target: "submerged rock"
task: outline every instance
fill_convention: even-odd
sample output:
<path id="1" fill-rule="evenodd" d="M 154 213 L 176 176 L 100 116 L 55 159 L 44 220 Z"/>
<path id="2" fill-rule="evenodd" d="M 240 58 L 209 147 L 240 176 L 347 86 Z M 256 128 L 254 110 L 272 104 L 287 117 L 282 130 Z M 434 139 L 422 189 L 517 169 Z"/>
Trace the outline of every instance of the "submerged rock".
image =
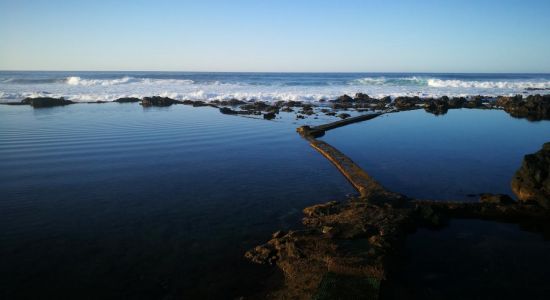
<path id="1" fill-rule="evenodd" d="M 350 117 L 351 117 L 351 115 L 346 113 L 341 113 L 337 115 L 339 116 L 338 117 L 342 119 L 346 119 Z"/>
<path id="2" fill-rule="evenodd" d="M 512 190 L 517 196 L 520 201 L 527 202 L 535 202 L 545 208 L 550 209 L 550 143 L 545 143 L 542 148 L 542 149 L 535 153 L 526 155 L 520 168 L 516 173 L 511 183 Z"/>
<path id="3" fill-rule="evenodd" d="M 177 104 L 181 103 L 180 101 L 166 97 L 154 96 L 152 97 L 144 97 L 141 102 L 142 107 L 143 106 L 169 106 L 173 104 Z"/>
<path id="4" fill-rule="evenodd" d="M 133 103 L 141 101 L 141 99 L 133 97 L 123 97 L 115 100 L 112 102 L 123 103 Z"/>
<path id="5" fill-rule="evenodd" d="M 74 102 L 69 100 L 65 100 L 63 97 L 59 98 L 43 97 L 38 97 L 36 98 L 26 98 L 21 101 L 21 104 L 31 105 L 34 108 L 42 108 L 47 107 L 62 106 L 70 104 L 73 104 Z"/>

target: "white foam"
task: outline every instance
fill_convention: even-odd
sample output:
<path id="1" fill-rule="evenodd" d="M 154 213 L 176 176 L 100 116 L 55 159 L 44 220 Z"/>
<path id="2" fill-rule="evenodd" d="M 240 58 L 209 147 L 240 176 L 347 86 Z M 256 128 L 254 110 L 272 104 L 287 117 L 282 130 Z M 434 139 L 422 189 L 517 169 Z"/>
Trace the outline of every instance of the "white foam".
<path id="1" fill-rule="evenodd" d="M 451 80 L 432 79 L 428 79 L 428 86 L 432 87 L 443 88 L 471 88 L 494 89 L 519 89 L 534 88 L 543 89 L 550 88 L 550 81 L 543 81 L 539 82 L 531 81 L 473 81 Z"/>

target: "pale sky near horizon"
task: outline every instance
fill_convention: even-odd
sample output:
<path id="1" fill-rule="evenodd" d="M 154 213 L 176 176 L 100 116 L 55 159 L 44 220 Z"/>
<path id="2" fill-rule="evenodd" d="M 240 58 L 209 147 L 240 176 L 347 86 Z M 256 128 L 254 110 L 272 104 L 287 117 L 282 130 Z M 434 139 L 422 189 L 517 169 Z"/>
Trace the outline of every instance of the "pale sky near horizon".
<path id="1" fill-rule="evenodd" d="M 326 72 L 515 72 L 550 73 L 550 0 L 462 0 L 438 1 L 434 0 L 358 1 L 243 1 L 239 0 L 227 1 L 202 0 L 198 1 L 125 1 L 64 1 L 42 1 L 0 0 L 0 70 L 155 70 L 178 71 L 255 71 Z"/>

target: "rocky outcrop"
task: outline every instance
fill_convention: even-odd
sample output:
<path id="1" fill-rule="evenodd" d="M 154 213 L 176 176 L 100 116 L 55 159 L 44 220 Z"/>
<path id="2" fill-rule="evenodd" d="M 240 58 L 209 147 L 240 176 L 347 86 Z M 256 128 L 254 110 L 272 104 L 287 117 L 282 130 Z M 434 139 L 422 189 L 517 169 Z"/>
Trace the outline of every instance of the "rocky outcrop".
<path id="1" fill-rule="evenodd" d="M 277 115 L 273 112 L 271 112 L 263 114 L 263 118 L 267 120 L 271 120 L 275 118 L 276 116 Z"/>
<path id="2" fill-rule="evenodd" d="M 238 110 L 234 110 L 230 108 L 226 107 L 223 107 L 219 109 L 222 114 L 235 115 L 250 115 L 254 113 L 250 111 Z"/>
<path id="3" fill-rule="evenodd" d="M 442 115 L 446 114 L 449 108 L 449 98 L 447 97 L 443 97 L 439 99 L 435 99 L 428 101 L 424 108 L 428 112 L 432 113 L 436 115 Z"/>
<path id="4" fill-rule="evenodd" d="M 535 202 L 545 208 L 550 209 L 550 142 L 543 145 L 542 149 L 535 153 L 526 155 L 520 168 L 516 173 L 511 184 L 512 189 L 520 201 L 527 202 Z"/>
<path id="5" fill-rule="evenodd" d="M 543 120 L 550 120 L 550 95 L 540 95 L 530 95 L 525 98 L 520 95 L 509 97 L 498 97 L 495 103 L 501 107 L 513 117 L 522 118 L 526 118 L 533 121 Z"/>
<path id="6" fill-rule="evenodd" d="M 423 102 L 421 98 L 417 97 L 398 97 L 394 100 L 393 104 L 397 109 L 402 110 L 408 110 L 421 108 L 418 105 L 422 104 Z"/>
<path id="7" fill-rule="evenodd" d="M 70 104 L 73 104 L 74 102 L 69 100 L 65 100 L 63 97 L 59 98 L 43 97 L 38 97 L 36 98 L 26 98 L 21 101 L 21 104 L 30 105 L 34 108 L 41 108 L 58 106 L 62 106 Z"/>
<path id="8" fill-rule="evenodd" d="M 135 103 L 141 101 L 141 99 L 133 97 L 122 97 L 124 98 L 119 98 L 113 101 L 113 102 L 122 103 Z"/>
<path id="9" fill-rule="evenodd" d="M 331 299 L 336 296 L 339 300 L 345 295 L 357 297 L 359 295 L 368 299 L 377 299 L 381 281 L 385 279 L 390 268 L 389 259 L 402 244 L 406 233 L 411 223 L 411 210 L 385 205 L 381 206 L 373 205 L 359 199 L 352 199 L 346 203 L 330 202 L 305 208 L 303 223 L 307 229 L 298 231 L 291 231 L 285 234 L 280 232 L 275 233 L 270 241 L 249 251 L 244 255 L 251 261 L 264 264 L 276 264 L 285 274 L 285 284 L 283 288 L 272 292 L 269 298 L 276 299 Z"/>
<path id="10" fill-rule="evenodd" d="M 144 97 L 141 102 L 141 105 L 145 107 L 152 106 L 168 106 L 181 103 L 180 101 L 166 97 L 154 96 L 152 97 Z"/>

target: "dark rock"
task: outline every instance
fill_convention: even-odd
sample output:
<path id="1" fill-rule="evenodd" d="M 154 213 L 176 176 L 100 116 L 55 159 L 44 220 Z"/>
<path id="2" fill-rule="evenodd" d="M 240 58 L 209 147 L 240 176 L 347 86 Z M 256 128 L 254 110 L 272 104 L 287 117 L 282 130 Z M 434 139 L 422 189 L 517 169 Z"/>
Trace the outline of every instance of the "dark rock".
<path id="1" fill-rule="evenodd" d="M 350 117 L 351 117 L 351 115 L 346 113 L 341 113 L 337 115 L 339 116 L 338 117 L 342 119 L 346 119 Z"/>
<path id="2" fill-rule="evenodd" d="M 121 103 L 133 103 L 141 101 L 139 98 L 131 97 L 121 97 L 123 98 L 119 98 L 115 100 L 114 101 L 114 102 Z"/>
<path id="3" fill-rule="evenodd" d="M 465 104 L 467 100 L 463 97 L 453 97 L 452 99 L 448 99 L 448 105 L 449 109 L 455 109 L 464 107 L 464 103 Z"/>
<path id="4" fill-rule="evenodd" d="M 356 101 L 366 102 L 370 100 L 371 99 L 367 94 L 361 93 L 356 93 L 354 99 Z"/>
<path id="5" fill-rule="evenodd" d="M 62 106 L 70 104 L 73 104 L 74 102 L 69 100 L 65 100 L 63 97 L 59 98 L 43 97 L 39 97 L 35 98 L 26 98 L 21 101 L 21 104 L 25 104 L 30 105 L 34 108 L 42 108 L 47 107 Z"/>
<path id="6" fill-rule="evenodd" d="M 245 111 L 241 110 L 239 111 L 231 109 L 227 107 L 223 107 L 219 109 L 222 114 L 235 115 L 250 115 L 254 112 L 249 111 Z"/>
<path id="7" fill-rule="evenodd" d="M 281 111 L 286 112 L 293 112 L 293 109 L 289 107 L 283 107 L 281 110 Z"/>
<path id="8" fill-rule="evenodd" d="M 265 111 L 271 105 L 265 104 L 267 103 L 260 101 L 256 101 L 258 102 L 254 102 L 242 105 L 241 108 L 241 109 L 246 110 L 261 111 Z"/>
<path id="9" fill-rule="evenodd" d="M 449 108 L 448 100 L 450 100 L 446 97 L 441 97 L 443 98 L 429 100 L 425 106 L 425 110 L 436 115 L 441 115 L 446 114 Z"/>
<path id="10" fill-rule="evenodd" d="M 296 119 L 305 119 L 305 116 L 303 115 L 298 115 L 297 114 Z"/>
<path id="11" fill-rule="evenodd" d="M 143 106 L 169 106 L 173 104 L 177 104 L 182 102 L 166 97 L 154 96 L 152 97 L 144 97 L 141 102 L 142 107 Z"/>
<path id="12" fill-rule="evenodd" d="M 480 197 L 480 202 L 484 203 L 497 204 L 505 205 L 509 204 L 513 204 L 515 201 L 509 196 L 505 194 L 481 194 Z"/>
<path id="13" fill-rule="evenodd" d="M 533 121 L 544 120 L 550 120 L 550 95 L 536 95 L 530 95 L 524 98 L 520 95 L 512 97 L 498 97 L 495 104 L 501 107 L 513 117 L 522 118 L 526 118 Z"/>
<path id="14" fill-rule="evenodd" d="M 516 195 L 520 201 L 527 202 L 535 202 L 545 208 L 550 208 L 550 143 L 545 143 L 542 148 L 542 149 L 535 153 L 526 155 L 520 168 L 516 173 L 511 183 L 512 190 Z"/>
<path id="15" fill-rule="evenodd" d="M 339 103 L 352 103 L 356 101 L 351 97 L 345 94 L 330 102 Z"/>
<path id="16" fill-rule="evenodd" d="M 271 112 L 263 114 L 263 118 L 267 120 L 271 120 L 275 118 L 276 116 L 277 115 L 273 112 Z"/>
<path id="17" fill-rule="evenodd" d="M 416 97 L 397 97 L 393 102 L 395 107 L 400 110 L 408 110 L 420 108 L 417 105 L 422 103 L 423 102 L 419 97 L 415 96 Z"/>
<path id="18" fill-rule="evenodd" d="M 227 104 L 231 106 L 235 106 L 245 104 L 247 103 L 244 101 L 233 98 L 233 99 L 228 100 L 227 103 Z"/>

